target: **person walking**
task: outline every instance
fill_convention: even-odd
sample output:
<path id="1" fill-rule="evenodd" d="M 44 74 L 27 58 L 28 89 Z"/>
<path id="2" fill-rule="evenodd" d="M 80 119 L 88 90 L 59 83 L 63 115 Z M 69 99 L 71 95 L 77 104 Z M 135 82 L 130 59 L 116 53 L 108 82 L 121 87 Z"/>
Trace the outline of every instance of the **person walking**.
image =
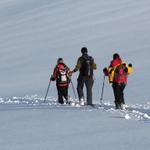
<path id="1" fill-rule="evenodd" d="M 110 63 L 109 67 L 107 69 L 106 66 L 103 70 L 105 76 L 108 76 L 109 82 L 113 84 L 112 85 L 115 101 L 114 100 L 116 108 L 117 109 L 123 109 L 124 107 L 125 102 L 124 97 L 124 90 L 126 86 L 128 77 L 129 74 L 133 72 L 133 68 L 131 63 L 129 64 L 128 64 L 123 61 L 118 53 L 114 53 L 116 54 L 113 54 L 113 59 Z"/>
<path id="2" fill-rule="evenodd" d="M 60 104 L 64 104 L 65 101 L 64 100 L 65 98 L 67 104 L 68 102 L 68 91 L 70 80 L 70 75 L 71 77 L 70 70 L 66 64 L 64 62 L 63 58 L 58 58 L 57 63 L 57 64 L 54 69 L 53 74 L 50 79 L 50 80 L 55 81 L 56 81 L 57 92 L 58 94 L 58 101 Z"/>
<path id="3" fill-rule="evenodd" d="M 81 50 L 81 54 L 83 55 L 78 58 L 76 66 L 72 72 L 73 73 L 78 71 L 79 69 L 79 75 L 77 81 L 77 91 L 79 99 L 79 102 L 84 105 L 86 102 L 88 106 L 89 105 L 90 105 L 94 104 L 92 102 L 92 89 L 94 81 L 93 78 L 93 70 L 97 68 L 95 63 L 93 57 L 88 55 L 88 49 L 86 47 L 82 47 Z M 84 84 L 86 86 L 86 90 L 87 96 L 86 95 L 87 100 L 85 103 L 84 91 L 83 93 Z"/>

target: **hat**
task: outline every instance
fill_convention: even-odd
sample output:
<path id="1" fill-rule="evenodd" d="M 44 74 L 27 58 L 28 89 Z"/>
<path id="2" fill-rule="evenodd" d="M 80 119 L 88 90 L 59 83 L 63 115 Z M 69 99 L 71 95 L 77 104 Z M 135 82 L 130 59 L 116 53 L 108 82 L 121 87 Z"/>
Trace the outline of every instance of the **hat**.
<path id="1" fill-rule="evenodd" d="M 114 53 L 113 55 L 113 59 L 120 58 L 119 54 L 118 53 Z"/>
<path id="2" fill-rule="evenodd" d="M 64 63 L 63 58 L 58 58 L 57 60 L 57 64 L 60 63 Z"/>
<path id="3" fill-rule="evenodd" d="M 83 54 L 88 53 L 88 49 L 86 47 L 82 47 L 81 50 L 82 55 Z"/>

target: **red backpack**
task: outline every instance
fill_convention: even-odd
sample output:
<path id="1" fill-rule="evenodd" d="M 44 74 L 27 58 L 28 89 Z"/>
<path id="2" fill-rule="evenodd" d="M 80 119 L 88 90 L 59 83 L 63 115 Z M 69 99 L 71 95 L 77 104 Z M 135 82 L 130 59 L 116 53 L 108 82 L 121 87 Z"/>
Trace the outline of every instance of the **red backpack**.
<path id="1" fill-rule="evenodd" d="M 114 75 L 114 82 L 119 83 L 123 83 L 127 82 L 128 72 L 128 68 L 127 70 L 126 63 L 125 65 L 124 63 L 119 65 L 115 68 Z"/>

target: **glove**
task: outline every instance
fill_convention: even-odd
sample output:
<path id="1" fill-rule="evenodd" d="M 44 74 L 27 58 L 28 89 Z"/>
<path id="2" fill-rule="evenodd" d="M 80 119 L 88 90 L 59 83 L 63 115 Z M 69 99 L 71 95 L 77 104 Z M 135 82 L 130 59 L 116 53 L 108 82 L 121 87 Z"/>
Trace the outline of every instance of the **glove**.
<path id="1" fill-rule="evenodd" d="M 51 81 L 55 81 L 55 79 L 52 75 L 50 78 Z"/>
<path id="2" fill-rule="evenodd" d="M 103 70 L 104 75 L 107 76 L 108 76 L 109 72 L 108 74 L 108 69 L 105 67 Z"/>
<path id="3" fill-rule="evenodd" d="M 131 67 L 132 67 L 132 64 L 130 62 L 128 66 Z"/>
<path id="4" fill-rule="evenodd" d="M 73 71 L 69 71 L 68 74 L 69 78 L 70 76 L 71 78 Z"/>

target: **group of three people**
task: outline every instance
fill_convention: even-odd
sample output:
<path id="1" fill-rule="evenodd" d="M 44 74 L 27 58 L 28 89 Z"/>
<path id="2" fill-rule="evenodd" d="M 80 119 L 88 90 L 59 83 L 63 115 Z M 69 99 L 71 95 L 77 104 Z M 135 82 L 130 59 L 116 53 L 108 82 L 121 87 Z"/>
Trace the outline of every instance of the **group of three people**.
<path id="1" fill-rule="evenodd" d="M 78 71 L 79 71 L 79 75 L 77 79 L 77 90 L 79 101 L 80 103 L 88 105 L 93 105 L 92 100 L 92 89 L 94 81 L 93 76 L 93 70 L 97 69 L 97 66 L 95 62 L 93 57 L 88 55 L 88 50 L 86 47 L 82 47 L 81 50 L 82 56 L 79 57 L 76 64 L 75 69 L 71 70 L 69 68 L 64 62 L 63 58 L 58 58 L 57 63 L 55 67 L 52 75 L 50 79 L 50 80 L 55 81 L 56 81 L 56 85 L 58 94 L 58 102 L 62 104 L 64 103 L 64 98 L 67 104 L 69 102 L 68 97 L 68 90 L 70 81 L 72 74 Z M 115 103 L 116 109 L 122 109 L 122 105 L 125 104 L 124 100 L 124 96 L 123 92 L 127 82 L 128 73 L 129 74 L 132 72 L 133 68 L 132 69 L 132 64 L 128 64 L 122 61 L 121 56 L 120 58 L 119 54 L 115 53 L 113 56 L 113 59 L 110 64 L 109 67 L 103 69 L 104 75 L 109 77 L 108 78 L 110 83 L 112 83 L 113 90 L 115 99 Z M 84 95 L 84 91 L 83 93 L 84 84 L 86 87 L 86 98 Z"/>

